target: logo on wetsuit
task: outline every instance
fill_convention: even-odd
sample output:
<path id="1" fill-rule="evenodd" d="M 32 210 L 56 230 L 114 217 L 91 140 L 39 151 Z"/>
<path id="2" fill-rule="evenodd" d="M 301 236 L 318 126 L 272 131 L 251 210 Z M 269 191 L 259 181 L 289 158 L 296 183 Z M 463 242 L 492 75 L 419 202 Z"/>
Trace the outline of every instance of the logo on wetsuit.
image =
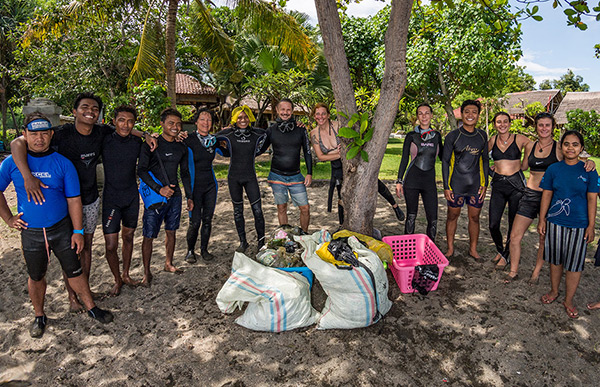
<path id="1" fill-rule="evenodd" d="M 469 145 L 467 145 L 460 151 L 462 152 L 466 152 L 470 153 L 470 154 L 475 156 L 479 154 L 480 153 L 480 149 L 478 148 L 474 148 Z"/>
<path id="2" fill-rule="evenodd" d="M 80 155 L 81 161 L 87 166 L 85 167 L 89 167 L 91 163 L 94 160 L 92 160 L 96 155 L 95 151 L 90 153 Z"/>
<path id="3" fill-rule="evenodd" d="M 421 146 L 426 147 L 433 147 L 436 146 L 432 143 L 421 143 Z"/>

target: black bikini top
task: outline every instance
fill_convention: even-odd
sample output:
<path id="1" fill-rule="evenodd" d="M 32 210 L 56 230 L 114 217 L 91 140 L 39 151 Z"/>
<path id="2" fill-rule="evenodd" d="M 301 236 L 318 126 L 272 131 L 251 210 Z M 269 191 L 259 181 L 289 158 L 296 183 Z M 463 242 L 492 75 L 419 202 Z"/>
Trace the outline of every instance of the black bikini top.
<path id="1" fill-rule="evenodd" d="M 538 158 L 535 156 L 536 146 L 538 144 L 538 140 L 534 144 L 532 150 L 528 158 L 528 162 L 530 171 L 541 172 L 545 172 L 550 165 L 555 163 L 559 161 L 556 156 L 556 141 L 553 140 L 553 145 L 550 153 L 547 157 L 543 158 Z"/>
<path id="2" fill-rule="evenodd" d="M 497 141 L 499 136 L 497 134 L 493 146 L 491 153 L 492 157 L 494 161 L 503 160 L 521 160 L 521 152 L 518 147 L 516 143 L 516 135 L 515 133 L 513 141 L 509 147 L 503 152 L 499 148 L 497 145 Z"/>

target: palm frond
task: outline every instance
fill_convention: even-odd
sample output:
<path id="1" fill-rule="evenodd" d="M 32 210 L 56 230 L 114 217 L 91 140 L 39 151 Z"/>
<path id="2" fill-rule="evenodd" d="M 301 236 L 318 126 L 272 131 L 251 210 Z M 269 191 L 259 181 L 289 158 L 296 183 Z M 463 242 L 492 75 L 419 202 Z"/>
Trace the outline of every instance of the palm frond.
<path id="1" fill-rule="evenodd" d="M 235 67 L 234 45 L 232 41 L 212 15 L 202 0 L 196 0 L 193 4 L 191 15 L 192 25 L 193 31 L 191 40 L 197 45 L 200 50 L 207 58 L 211 58 L 211 68 L 213 71 L 225 68 L 232 69 Z"/>
<path id="2" fill-rule="evenodd" d="M 162 28 L 158 22 L 150 19 L 152 8 L 149 8 L 146 15 L 137 56 L 135 63 L 131 71 L 128 81 L 128 86 L 131 87 L 142 82 L 147 78 L 152 78 L 160 80 L 164 79 L 165 73 L 165 63 L 161 58 L 164 51 L 164 47 L 161 43 L 160 39 Z"/>
<path id="3" fill-rule="evenodd" d="M 270 45 L 279 46 L 285 55 L 302 67 L 309 69 L 314 67 L 317 50 L 315 43 L 308 37 L 303 28 L 294 17 L 272 3 L 262 0 L 238 0 L 237 7 L 240 11 L 242 16 L 247 20 L 249 30 L 256 31 L 262 40 Z"/>

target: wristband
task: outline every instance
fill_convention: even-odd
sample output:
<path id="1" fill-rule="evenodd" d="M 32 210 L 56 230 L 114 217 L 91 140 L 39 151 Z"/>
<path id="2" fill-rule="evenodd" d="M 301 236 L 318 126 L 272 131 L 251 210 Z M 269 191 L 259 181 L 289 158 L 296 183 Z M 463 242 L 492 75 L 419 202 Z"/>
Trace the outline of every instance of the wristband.
<path id="1" fill-rule="evenodd" d="M 74 234 L 79 234 L 83 235 L 84 233 L 84 229 L 75 230 L 74 228 L 73 233 Z"/>

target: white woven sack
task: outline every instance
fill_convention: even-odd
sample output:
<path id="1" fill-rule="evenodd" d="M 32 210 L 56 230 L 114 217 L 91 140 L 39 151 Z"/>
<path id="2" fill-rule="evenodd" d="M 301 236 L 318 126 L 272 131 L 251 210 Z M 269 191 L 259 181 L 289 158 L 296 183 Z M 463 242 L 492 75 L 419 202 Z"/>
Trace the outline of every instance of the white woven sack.
<path id="1" fill-rule="evenodd" d="M 304 236 L 295 239 L 306 249 L 303 258 L 306 265 L 314 274 L 328 296 L 320 318 L 317 323 L 317 329 L 347 329 L 365 327 L 377 322 L 379 318 L 387 313 L 393 304 L 387 296 L 389 287 L 386 273 L 382 263 L 377 254 L 365 247 L 354 237 L 348 238 L 348 243 L 357 254 L 359 261 L 367 266 L 372 272 L 375 279 L 377 294 L 375 295 L 370 276 L 364 268 L 354 268 L 350 270 L 340 270 L 333 265 L 320 259 L 315 252 L 323 241 L 323 238 L 317 233 L 310 236 Z M 377 308 L 379 312 L 379 317 L 377 315 Z"/>
<path id="2" fill-rule="evenodd" d="M 237 308 L 242 308 L 245 302 L 249 303 L 244 313 L 235 320 L 237 324 L 252 330 L 277 332 L 289 330 L 314 324 L 320 314 L 312 306 L 310 302 L 310 287 L 307 279 L 299 273 L 291 272 L 286 272 L 265 266 L 240 253 L 236 252 L 233 259 L 231 275 L 221 289 L 216 299 L 217 304 L 223 313 L 231 313 Z"/>

